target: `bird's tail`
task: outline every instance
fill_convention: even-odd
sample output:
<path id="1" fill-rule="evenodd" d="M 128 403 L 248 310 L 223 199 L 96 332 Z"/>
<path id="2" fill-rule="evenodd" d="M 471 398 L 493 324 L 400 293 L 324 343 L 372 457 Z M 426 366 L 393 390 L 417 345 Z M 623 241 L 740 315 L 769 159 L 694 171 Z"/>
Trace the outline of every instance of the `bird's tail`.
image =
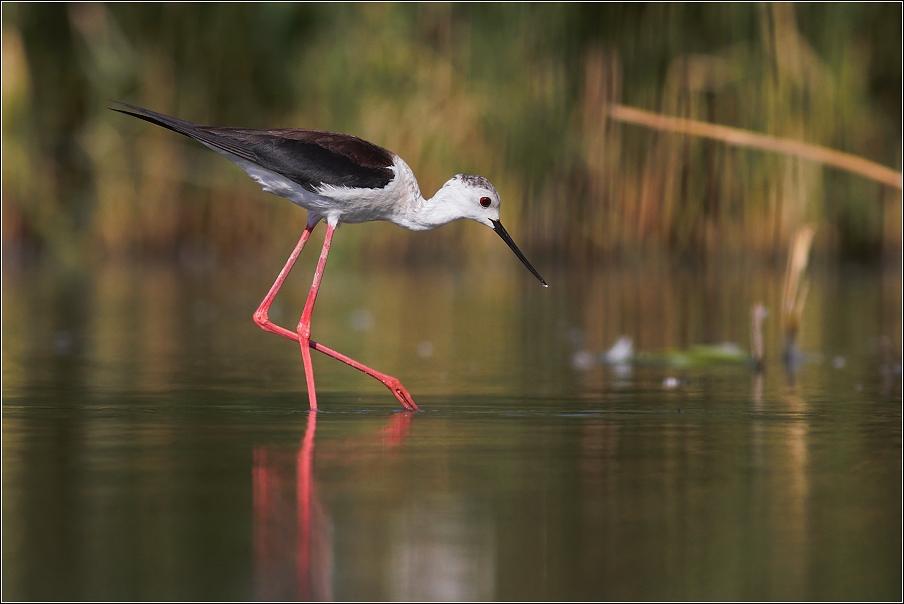
<path id="1" fill-rule="evenodd" d="M 200 125 L 194 123 L 168 116 L 149 110 L 117 101 L 111 101 L 128 109 L 127 110 L 114 108 L 110 108 L 111 110 L 138 118 L 193 138 L 195 130 Z"/>
<path id="2" fill-rule="evenodd" d="M 129 109 L 127 110 L 111 108 L 111 110 L 138 118 L 192 138 L 216 150 L 229 153 L 248 161 L 256 162 L 257 158 L 249 151 L 227 137 L 217 135 L 214 131 L 217 129 L 172 117 L 149 110 L 117 101 L 112 101 Z"/>

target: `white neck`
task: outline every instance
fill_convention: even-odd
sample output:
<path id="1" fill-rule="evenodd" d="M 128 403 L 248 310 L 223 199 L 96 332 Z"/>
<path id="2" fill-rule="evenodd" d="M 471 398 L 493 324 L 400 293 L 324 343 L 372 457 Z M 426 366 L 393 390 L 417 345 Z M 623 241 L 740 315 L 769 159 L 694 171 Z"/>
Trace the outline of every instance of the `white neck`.
<path id="1" fill-rule="evenodd" d="M 422 195 L 416 179 L 409 166 L 401 158 L 395 157 L 395 166 L 400 187 L 405 191 L 406 203 L 400 204 L 391 219 L 392 222 L 407 229 L 416 231 L 434 229 L 462 216 L 454 215 L 454 207 L 448 203 L 443 203 L 450 199 L 450 191 L 445 187 L 441 188 L 433 197 L 426 199 Z"/>
<path id="2" fill-rule="evenodd" d="M 411 197 L 408 206 L 408 212 L 403 216 L 399 216 L 392 221 L 410 230 L 428 230 L 442 226 L 452 221 L 462 218 L 460 214 L 456 212 L 454 204 L 450 203 L 452 196 L 448 188 L 442 188 L 432 197 L 426 200 L 418 191 L 416 195 Z"/>
<path id="3" fill-rule="evenodd" d="M 426 230 L 435 228 L 456 220 L 467 218 L 492 227 L 492 220 L 498 220 L 498 194 L 489 182 L 481 177 L 462 175 L 457 175 L 448 181 L 429 200 L 423 197 L 413 174 L 408 166 L 398 158 L 395 164 L 398 181 L 396 194 L 401 193 L 405 203 L 395 204 L 389 221 L 411 230 Z M 492 205 L 484 205 L 482 200 L 492 201 Z"/>

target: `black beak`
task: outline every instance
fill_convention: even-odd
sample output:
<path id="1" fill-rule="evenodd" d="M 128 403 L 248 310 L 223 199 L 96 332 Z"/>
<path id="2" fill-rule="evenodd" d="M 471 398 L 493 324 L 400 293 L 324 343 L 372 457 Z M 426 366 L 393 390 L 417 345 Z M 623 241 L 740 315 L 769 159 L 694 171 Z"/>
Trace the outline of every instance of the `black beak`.
<path id="1" fill-rule="evenodd" d="M 528 261 L 519 249 L 501 224 L 501 221 L 491 219 L 494 231 L 499 235 L 531 272 L 533 275 L 537 277 L 544 287 L 549 287 L 545 281 Z"/>

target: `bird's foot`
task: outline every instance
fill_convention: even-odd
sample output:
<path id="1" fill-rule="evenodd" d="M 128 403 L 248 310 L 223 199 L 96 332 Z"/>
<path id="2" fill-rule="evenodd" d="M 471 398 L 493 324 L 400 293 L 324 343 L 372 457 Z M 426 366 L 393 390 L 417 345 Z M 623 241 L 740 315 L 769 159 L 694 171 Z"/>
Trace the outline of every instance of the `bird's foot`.
<path id="1" fill-rule="evenodd" d="M 387 376 L 387 379 L 381 380 L 390 390 L 403 406 L 406 410 L 413 411 L 420 411 L 419 407 L 416 405 L 411 396 L 398 379 Z"/>

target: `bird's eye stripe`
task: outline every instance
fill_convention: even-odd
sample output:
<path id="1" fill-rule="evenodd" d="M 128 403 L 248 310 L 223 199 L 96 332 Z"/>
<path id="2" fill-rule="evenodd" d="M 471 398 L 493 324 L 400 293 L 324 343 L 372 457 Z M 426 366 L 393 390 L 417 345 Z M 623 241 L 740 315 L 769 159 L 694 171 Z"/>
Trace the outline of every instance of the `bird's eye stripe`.
<path id="1" fill-rule="evenodd" d="M 488 208 L 491 204 L 491 199 L 488 197 L 482 197 L 480 200 L 480 205 L 485 208 Z"/>

